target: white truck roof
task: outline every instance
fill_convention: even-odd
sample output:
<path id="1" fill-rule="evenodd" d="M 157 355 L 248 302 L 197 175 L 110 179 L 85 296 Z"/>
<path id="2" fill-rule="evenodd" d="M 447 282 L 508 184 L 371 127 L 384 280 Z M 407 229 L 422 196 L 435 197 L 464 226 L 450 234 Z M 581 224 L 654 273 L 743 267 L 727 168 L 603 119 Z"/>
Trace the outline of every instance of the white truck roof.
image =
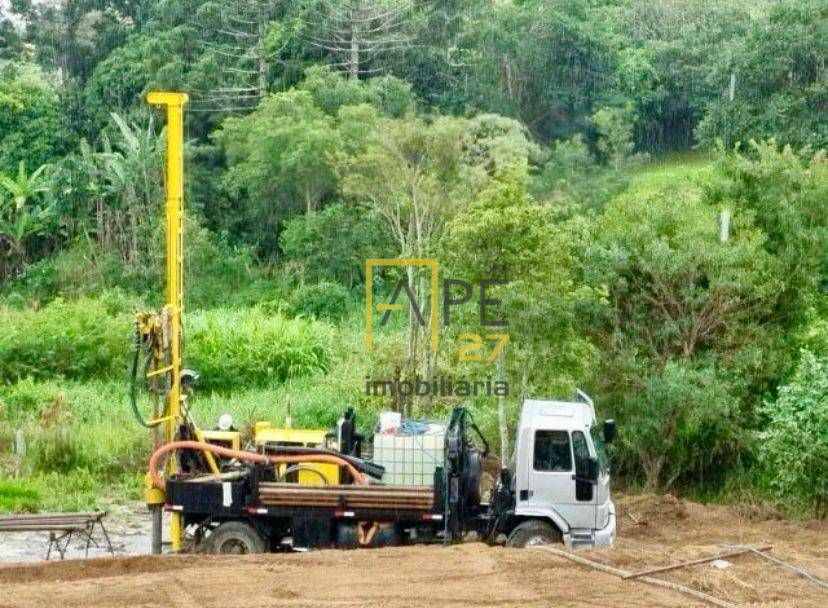
<path id="1" fill-rule="evenodd" d="M 556 400 L 524 399 L 521 415 L 521 425 L 536 428 L 542 428 L 546 426 L 550 428 L 583 428 L 595 424 L 595 413 L 592 403 L 555 401 Z"/>

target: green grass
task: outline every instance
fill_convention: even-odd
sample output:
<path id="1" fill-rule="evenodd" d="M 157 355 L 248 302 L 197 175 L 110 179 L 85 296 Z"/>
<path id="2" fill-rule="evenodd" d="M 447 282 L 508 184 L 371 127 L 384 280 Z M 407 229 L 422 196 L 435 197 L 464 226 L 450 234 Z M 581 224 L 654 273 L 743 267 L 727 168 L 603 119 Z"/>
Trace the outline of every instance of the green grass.
<path id="1" fill-rule="evenodd" d="M 288 319 L 278 312 L 269 312 L 255 307 L 241 310 L 212 310 L 188 315 L 186 319 L 187 365 L 193 366 L 203 377 L 198 386 L 202 390 L 231 391 L 249 387 L 268 386 L 328 368 L 331 355 L 330 348 L 332 333 L 330 326 L 324 323 L 302 318 Z"/>
<path id="2" fill-rule="evenodd" d="M 712 161 L 707 155 L 695 152 L 686 152 L 666 155 L 657 157 L 645 164 L 632 168 L 625 176 L 628 181 L 626 189 L 619 195 L 623 197 L 635 196 L 642 197 L 659 193 L 674 191 L 698 190 L 700 184 L 712 170 Z"/>
<path id="3" fill-rule="evenodd" d="M 18 479 L 6 479 L 0 478 L 0 512 L 6 512 L 15 513 L 36 511 L 39 508 L 41 496 L 36 483 L 30 479 L 16 480 Z"/>
<path id="4" fill-rule="evenodd" d="M 125 372 L 127 363 L 126 355 L 130 333 L 130 319 L 126 314 L 112 309 L 104 299 L 83 298 L 74 302 L 56 301 L 39 310 L 0 310 L 0 381 L 11 381 L 29 376 L 39 378 L 61 377 L 84 379 L 114 375 L 118 371 Z"/>
<path id="5" fill-rule="evenodd" d="M 55 379 L 37 380 L 30 377 L 5 385 L 0 384 L 0 421 L 18 426 L 40 423 L 41 419 L 51 407 L 55 415 L 59 415 L 61 410 L 71 423 L 83 424 L 105 420 L 127 419 L 126 400 L 127 396 L 126 373 L 122 380 L 92 380 L 88 381 Z"/>

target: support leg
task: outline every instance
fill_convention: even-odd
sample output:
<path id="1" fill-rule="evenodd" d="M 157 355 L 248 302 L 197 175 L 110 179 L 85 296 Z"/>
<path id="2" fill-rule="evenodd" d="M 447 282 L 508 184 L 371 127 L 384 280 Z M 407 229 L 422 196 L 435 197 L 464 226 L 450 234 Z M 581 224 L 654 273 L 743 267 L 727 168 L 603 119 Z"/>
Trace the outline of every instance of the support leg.
<path id="1" fill-rule="evenodd" d="M 172 512 L 171 517 L 171 527 L 170 531 L 171 535 L 171 547 L 173 553 L 180 553 L 182 546 L 183 531 L 181 523 L 181 514 L 177 512 Z"/>
<path id="2" fill-rule="evenodd" d="M 160 555 L 162 551 L 162 532 L 163 512 L 162 505 L 152 505 L 149 507 L 152 519 L 151 542 L 151 553 L 155 555 Z"/>
<path id="3" fill-rule="evenodd" d="M 106 530 L 102 520 L 98 522 L 100 526 L 102 532 L 107 543 L 107 545 L 112 556 L 116 555 L 115 554 L 114 549 L 110 538 Z"/>

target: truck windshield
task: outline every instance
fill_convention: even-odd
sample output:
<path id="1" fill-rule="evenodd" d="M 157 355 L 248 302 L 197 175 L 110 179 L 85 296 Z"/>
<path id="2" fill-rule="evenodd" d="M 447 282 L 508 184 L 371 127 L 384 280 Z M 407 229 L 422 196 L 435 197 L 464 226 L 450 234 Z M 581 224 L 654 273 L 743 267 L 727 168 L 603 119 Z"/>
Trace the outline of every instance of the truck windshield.
<path id="1" fill-rule="evenodd" d="M 591 435 L 600 467 L 603 472 L 609 471 L 609 464 L 606 452 L 606 445 L 597 427 L 593 426 L 590 430 Z"/>

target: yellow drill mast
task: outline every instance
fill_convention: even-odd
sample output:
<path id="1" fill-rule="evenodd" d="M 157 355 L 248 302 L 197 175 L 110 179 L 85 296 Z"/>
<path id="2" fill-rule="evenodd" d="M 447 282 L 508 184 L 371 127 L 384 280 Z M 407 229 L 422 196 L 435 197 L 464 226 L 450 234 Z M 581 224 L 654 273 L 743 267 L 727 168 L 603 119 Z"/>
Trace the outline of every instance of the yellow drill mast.
<path id="1" fill-rule="evenodd" d="M 183 296 L 183 108 L 188 99 L 187 94 L 172 92 L 150 92 L 146 99 L 149 104 L 166 107 L 167 120 L 166 183 L 166 280 L 167 288 L 165 308 L 163 314 L 168 328 L 169 350 L 169 368 L 163 371 L 169 373 L 169 380 L 164 418 L 165 428 L 165 439 L 167 443 L 175 441 L 182 421 L 182 401 L 181 388 L 182 354 L 181 347 Z M 153 510 L 153 552 L 160 553 L 161 525 L 161 508 L 164 498 L 158 489 L 148 489 L 147 502 Z M 177 552 L 181 547 L 182 532 L 180 514 L 172 512 L 171 531 L 172 551 Z M 167 464 L 167 475 L 177 474 L 177 463 L 175 457 L 169 457 Z"/>

